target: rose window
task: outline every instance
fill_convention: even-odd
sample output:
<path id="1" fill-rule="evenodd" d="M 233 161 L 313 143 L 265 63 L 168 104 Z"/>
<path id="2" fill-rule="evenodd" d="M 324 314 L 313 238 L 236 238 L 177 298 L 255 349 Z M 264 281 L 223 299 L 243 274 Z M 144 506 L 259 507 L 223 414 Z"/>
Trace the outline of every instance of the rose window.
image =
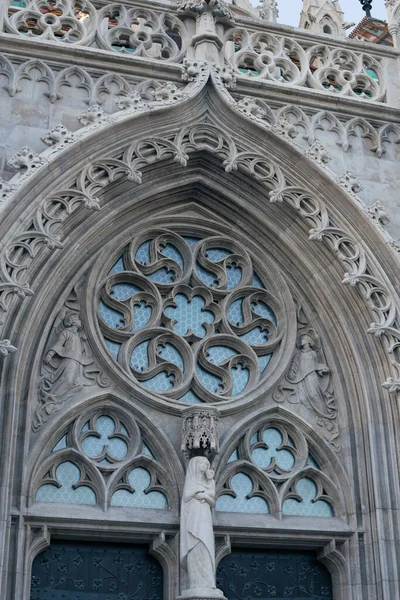
<path id="1" fill-rule="evenodd" d="M 268 290 L 268 284 L 255 269 L 249 253 L 240 245 L 228 238 L 217 236 L 202 238 L 182 236 L 169 230 L 155 230 L 135 237 L 127 247 L 121 250 L 121 254 L 101 282 L 98 294 L 98 320 L 104 340 L 110 354 L 136 383 L 155 394 L 184 402 L 215 402 L 239 397 L 247 393 L 267 376 L 269 364 L 282 339 L 284 331 L 281 303 Z"/>

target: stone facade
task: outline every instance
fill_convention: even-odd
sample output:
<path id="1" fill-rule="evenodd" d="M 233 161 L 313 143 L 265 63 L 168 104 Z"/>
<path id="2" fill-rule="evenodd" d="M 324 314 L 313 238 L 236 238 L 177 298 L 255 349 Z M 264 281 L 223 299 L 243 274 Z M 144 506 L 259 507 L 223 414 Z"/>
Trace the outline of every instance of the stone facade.
<path id="1" fill-rule="evenodd" d="M 1 178 L 0 189 L 0 374 L 1 378 L 0 597 L 9 600 L 29 600 L 33 559 L 55 539 L 145 543 L 164 571 L 164 600 L 175 600 L 190 585 L 179 563 L 180 506 L 190 450 L 202 448 L 180 440 L 183 422 L 187 440 L 203 435 L 216 486 L 214 521 L 216 565 L 236 547 L 310 549 L 331 574 L 334 600 L 391 600 L 400 597 L 400 489 L 399 485 L 400 301 L 398 286 L 400 267 L 399 155 L 400 149 L 399 2 L 388 1 L 389 25 L 395 48 L 278 25 L 276 3 L 265 1 L 258 12 L 245 0 L 126 1 L 122 4 L 60 0 L 54 6 L 31 0 L 1 4 L 0 62 Z M 191 403 L 204 405 L 191 413 Z"/>

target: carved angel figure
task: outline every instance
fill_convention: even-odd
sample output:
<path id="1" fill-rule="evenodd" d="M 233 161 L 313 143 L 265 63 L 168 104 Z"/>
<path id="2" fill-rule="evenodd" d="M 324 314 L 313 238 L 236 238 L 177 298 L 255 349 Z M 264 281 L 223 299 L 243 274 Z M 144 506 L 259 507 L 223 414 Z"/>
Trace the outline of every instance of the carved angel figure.
<path id="1" fill-rule="evenodd" d="M 191 459 L 188 466 L 185 482 L 181 507 L 181 525 L 180 538 L 181 564 L 187 572 L 189 588 L 183 595 L 188 595 L 189 591 L 198 596 L 200 590 L 204 593 L 208 592 L 208 597 L 223 597 L 222 592 L 215 587 L 215 550 L 212 517 L 212 509 L 215 504 L 215 488 L 214 473 L 210 468 L 210 464 L 207 458 L 199 456 Z"/>
<path id="2" fill-rule="evenodd" d="M 317 352 L 315 350 L 315 341 L 310 335 L 305 334 L 300 337 L 298 345 L 299 349 L 291 364 L 287 377 L 288 381 L 293 384 L 297 384 L 296 391 L 299 401 L 310 405 L 320 416 L 328 416 L 332 409 L 330 405 L 331 401 L 330 395 L 326 393 L 322 385 L 322 378 L 325 374 L 329 373 L 329 369 L 326 364 L 318 362 Z"/>

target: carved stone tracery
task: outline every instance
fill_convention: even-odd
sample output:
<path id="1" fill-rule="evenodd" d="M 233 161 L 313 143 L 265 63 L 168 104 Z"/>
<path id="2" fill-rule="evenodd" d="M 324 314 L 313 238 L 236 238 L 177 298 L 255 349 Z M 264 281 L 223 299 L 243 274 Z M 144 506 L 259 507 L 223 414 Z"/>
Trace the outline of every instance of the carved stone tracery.
<path id="1" fill-rule="evenodd" d="M 167 229 L 146 232 L 133 239 L 108 272 L 101 275 L 99 282 L 99 324 L 106 343 L 113 357 L 132 378 L 148 389 L 165 397 L 184 401 L 213 402 L 243 395 L 252 390 L 262 378 L 274 353 L 279 347 L 286 331 L 286 318 L 281 301 L 265 289 L 248 252 L 234 240 L 222 236 L 188 237 Z M 149 154 L 141 150 L 139 156 Z"/>

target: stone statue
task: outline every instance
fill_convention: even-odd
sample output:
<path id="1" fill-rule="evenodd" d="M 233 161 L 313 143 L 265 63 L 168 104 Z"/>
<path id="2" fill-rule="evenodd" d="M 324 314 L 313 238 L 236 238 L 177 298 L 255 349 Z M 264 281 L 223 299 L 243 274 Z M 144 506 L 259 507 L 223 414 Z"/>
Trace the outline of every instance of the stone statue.
<path id="1" fill-rule="evenodd" d="M 100 371 L 94 367 L 92 354 L 83 331 L 80 314 L 69 310 L 61 319 L 60 323 L 55 329 L 56 338 L 47 351 L 43 360 L 42 379 L 39 389 L 39 404 L 36 409 L 32 427 L 35 432 L 47 419 L 50 414 L 57 411 L 62 401 L 80 391 L 84 385 L 91 385 L 97 381 L 103 388 L 103 382 L 99 376 Z"/>
<path id="2" fill-rule="evenodd" d="M 82 333 L 82 323 L 79 313 L 67 312 L 62 321 L 56 342 L 50 347 L 45 356 L 43 362 L 46 373 L 45 378 L 47 382 L 48 392 L 55 397 L 64 397 L 72 394 L 81 389 L 84 384 L 84 367 L 93 363 L 92 355 L 89 347 Z"/>
<path id="3" fill-rule="evenodd" d="M 185 482 L 181 507 L 181 529 L 180 534 L 181 556 L 181 563 L 188 575 L 188 589 L 182 593 L 181 598 L 223 598 L 222 592 L 216 588 L 215 550 L 212 517 L 212 509 L 215 504 L 215 488 L 214 473 L 210 468 L 210 464 L 207 458 L 198 456 L 191 459 L 188 466 Z"/>
<path id="4" fill-rule="evenodd" d="M 329 369 L 325 363 L 319 363 L 314 340 L 308 333 L 300 336 L 298 344 L 299 349 L 291 364 L 287 377 L 288 381 L 293 384 L 297 384 L 296 393 L 300 401 L 305 404 L 309 404 L 320 416 L 329 417 L 332 410 L 331 404 L 332 400 L 331 396 L 326 393 L 322 385 L 322 379 L 324 375 L 329 373 Z"/>

